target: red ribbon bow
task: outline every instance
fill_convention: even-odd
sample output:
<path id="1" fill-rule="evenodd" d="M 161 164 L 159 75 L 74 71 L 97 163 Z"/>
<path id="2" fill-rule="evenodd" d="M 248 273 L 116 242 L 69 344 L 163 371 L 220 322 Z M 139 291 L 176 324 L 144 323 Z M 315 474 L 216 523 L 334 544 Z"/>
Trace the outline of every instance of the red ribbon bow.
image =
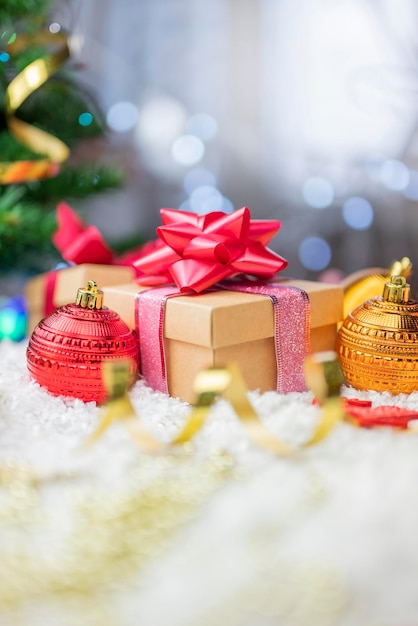
<path id="1" fill-rule="evenodd" d="M 104 241 L 100 232 L 94 225 L 86 226 L 66 202 L 60 202 L 57 206 L 56 214 L 58 226 L 58 230 L 52 235 L 52 241 L 63 257 L 67 262 L 71 262 L 77 265 L 84 263 L 103 264 L 107 265 L 113 263 L 113 253 Z"/>
<path id="2" fill-rule="evenodd" d="M 63 201 L 57 204 L 56 215 L 58 227 L 51 240 L 65 261 L 76 265 L 85 264 L 98 264 L 134 267 L 132 262 L 155 248 L 156 244 L 153 240 L 126 252 L 120 256 L 116 256 L 106 243 L 101 233 L 95 225 L 86 226 L 77 214 L 67 203 Z"/>
<path id="3" fill-rule="evenodd" d="M 167 208 L 160 211 L 163 225 L 157 228 L 157 233 L 160 239 L 154 250 L 133 262 L 139 273 L 138 282 L 145 285 L 152 285 L 174 282 L 182 292 L 193 291 L 199 293 L 225 278 L 243 274 L 250 274 L 262 278 L 270 278 L 277 272 L 286 268 L 287 261 L 266 247 L 270 240 L 280 229 L 281 221 L 251 220 L 249 208 L 244 207 L 232 213 L 214 212 L 201 216 L 188 212 Z"/>

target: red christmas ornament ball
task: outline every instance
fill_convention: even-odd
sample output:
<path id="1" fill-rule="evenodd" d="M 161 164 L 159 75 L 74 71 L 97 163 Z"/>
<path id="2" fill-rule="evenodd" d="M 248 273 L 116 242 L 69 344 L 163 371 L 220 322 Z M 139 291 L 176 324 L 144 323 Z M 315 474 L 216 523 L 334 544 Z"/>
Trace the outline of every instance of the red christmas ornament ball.
<path id="1" fill-rule="evenodd" d="M 78 289 L 76 302 L 60 307 L 40 322 L 34 330 L 29 340 L 27 351 L 27 364 L 30 376 L 54 396 L 63 395 L 78 398 L 86 402 L 93 401 L 100 403 L 106 401 L 107 393 L 102 374 L 103 361 L 129 360 L 130 364 L 130 386 L 134 383 L 137 377 L 139 358 L 139 349 L 136 335 L 125 323 L 116 312 L 103 306 L 103 292 L 97 289 L 95 281 L 89 281 L 86 289 Z"/>

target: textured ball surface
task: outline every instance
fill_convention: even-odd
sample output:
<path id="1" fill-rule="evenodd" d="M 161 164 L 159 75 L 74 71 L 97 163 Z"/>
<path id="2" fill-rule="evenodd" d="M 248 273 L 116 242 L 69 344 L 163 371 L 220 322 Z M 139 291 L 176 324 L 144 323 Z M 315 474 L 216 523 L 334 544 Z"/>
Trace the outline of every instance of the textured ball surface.
<path id="1" fill-rule="evenodd" d="M 347 316 L 337 335 L 336 351 L 346 381 L 356 389 L 361 390 L 388 391 L 393 394 L 404 393 L 408 394 L 418 390 L 418 307 L 416 302 L 398 303 L 385 302 L 382 298 L 375 298 L 364 303 Z"/>
<path id="2" fill-rule="evenodd" d="M 135 333 L 122 321 L 117 313 L 107 308 L 91 310 L 74 304 L 69 304 L 59 308 L 40 322 L 34 330 L 29 340 L 27 351 L 27 363 L 29 372 L 32 378 L 54 395 L 63 395 L 79 398 L 85 402 L 94 401 L 99 403 L 106 400 L 106 390 L 102 377 L 102 365 L 105 360 L 131 360 L 130 384 L 133 384 L 137 376 L 139 357 L 138 343 Z"/>

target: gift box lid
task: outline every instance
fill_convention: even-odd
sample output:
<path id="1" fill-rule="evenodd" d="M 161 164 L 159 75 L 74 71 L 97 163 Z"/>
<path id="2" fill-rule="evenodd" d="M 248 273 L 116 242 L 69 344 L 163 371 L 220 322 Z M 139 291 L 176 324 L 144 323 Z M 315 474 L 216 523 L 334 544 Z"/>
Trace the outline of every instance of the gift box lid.
<path id="1" fill-rule="evenodd" d="M 130 281 L 134 279 L 135 273 L 133 267 L 123 266 L 113 266 L 97 264 L 81 264 L 77 266 L 56 270 L 56 281 L 54 287 L 53 303 L 55 307 L 65 305 L 74 300 L 78 289 L 86 284 L 88 280 L 93 280 L 101 287 L 107 285 L 113 285 Z M 49 273 L 43 273 L 27 281 L 25 288 L 25 293 L 30 311 L 42 311 L 45 305 L 46 287 Z"/>
<path id="2" fill-rule="evenodd" d="M 173 339 L 197 345 L 214 348 L 271 337 L 274 333 L 273 304 L 269 297 L 253 294 L 229 291 L 215 291 L 196 295 L 185 295 L 169 298 L 166 303 L 165 332 L 166 339 Z M 312 329 L 337 323 L 341 320 L 343 308 L 343 289 L 337 285 L 301 280 L 289 280 L 285 283 L 303 289 L 309 296 Z M 137 293 L 146 289 L 133 283 L 104 287 L 106 305 L 117 311 L 128 325 L 135 328 L 135 310 L 134 301 Z"/>

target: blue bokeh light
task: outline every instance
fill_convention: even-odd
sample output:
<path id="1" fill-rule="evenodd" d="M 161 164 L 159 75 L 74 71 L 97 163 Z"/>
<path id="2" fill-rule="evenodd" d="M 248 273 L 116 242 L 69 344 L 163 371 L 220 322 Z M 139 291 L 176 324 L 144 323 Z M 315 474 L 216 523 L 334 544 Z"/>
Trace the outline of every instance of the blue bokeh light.
<path id="1" fill-rule="evenodd" d="M 217 211 L 222 211 L 223 203 L 223 197 L 219 190 L 215 187 L 207 185 L 203 185 L 195 189 L 190 196 L 190 202 L 191 210 L 197 214 L 201 215 Z"/>
<path id="2" fill-rule="evenodd" d="M 212 139 L 216 134 L 218 129 L 218 125 L 216 121 L 213 117 L 208 114 L 204 113 L 199 113 L 192 116 L 187 120 L 186 125 L 186 130 L 189 134 L 194 135 L 201 139 L 203 141 L 208 141 Z"/>
<path id="3" fill-rule="evenodd" d="M 374 213 L 372 205 L 364 198 L 356 196 L 354 196 L 347 199 L 343 204 L 342 211 L 343 218 L 347 225 L 356 230 L 367 230 L 372 225 L 374 217 Z"/>
<path id="4" fill-rule="evenodd" d="M 26 299 L 22 296 L 16 296 L 5 301 L 0 308 L 0 339 L 3 340 L 7 339 L 16 342 L 22 341 L 26 337 L 27 323 Z"/>
<path id="5" fill-rule="evenodd" d="M 408 184 L 404 190 L 403 189 L 403 194 L 406 198 L 414 201 L 418 201 L 418 172 L 414 170 L 409 172 L 409 179 Z"/>
<path id="6" fill-rule="evenodd" d="M 107 112 L 106 119 L 108 125 L 114 132 L 123 133 L 133 130 L 137 123 L 138 117 L 138 108 L 133 103 L 121 101 L 112 105 Z"/>
<path id="7" fill-rule="evenodd" d="M 395 191 L 402 191 L 406 189 L 409 182 L 410 174 L 408 169 L 405 164 L 398 160 L 388 159 L 382 163 L 379 174 L 379 179 L 381 183 L 389 189 Z"/>
<path id="8" fill-rule="evenodd" d="M 188 134 L 186 135 L 182 135 L 175 140 L 171 149 L 172 155 L 175 161 L 181 165 L 186 166 L 191 166 L 199 162 L 203 157 L 205 153 L 205 148 L 204 144 L 200 138 L 193 135 Z"/>
<path id="9" fill-rule="evenodd" d="M 205 168 L 201 167 L 197 167 L 192 169 L 188 171 L 184 178 L 183 185 L 185 192 L 189 195 L 197 188 L 201 186 L 206 185 L 216 187 L 217 183 L 215 175 L 209 170 Z"/>
<path id="10" fill-rule="evenodd" d="M 232 213 L 235 209 L 235 208 L 231 200 L 228 198 L 224 196 L 223 195 L 222 202 L 222 208 L 221 210 L 225 213 Z"/>
<path id="11" fill-rule="evenodd" d="M 303 196 L 306 203 L 313 208 L 322 209 L 331 205 L 334 199 L 334 195 L 335 195 L 333 187 L 329 181 L 321 177 L 310 177 L 305 182 L 303 186 Z"/>
<path id="12" fill-rule="evenodd" d="M 323 239 L 316 236 L 312 236 L 303 240 L 299 247 L 299 258 L 303 266 L 312 271 L 319 271 L 325 269 L 329 264 L 331 260 L 331 250 L 329 244 Z"/>

